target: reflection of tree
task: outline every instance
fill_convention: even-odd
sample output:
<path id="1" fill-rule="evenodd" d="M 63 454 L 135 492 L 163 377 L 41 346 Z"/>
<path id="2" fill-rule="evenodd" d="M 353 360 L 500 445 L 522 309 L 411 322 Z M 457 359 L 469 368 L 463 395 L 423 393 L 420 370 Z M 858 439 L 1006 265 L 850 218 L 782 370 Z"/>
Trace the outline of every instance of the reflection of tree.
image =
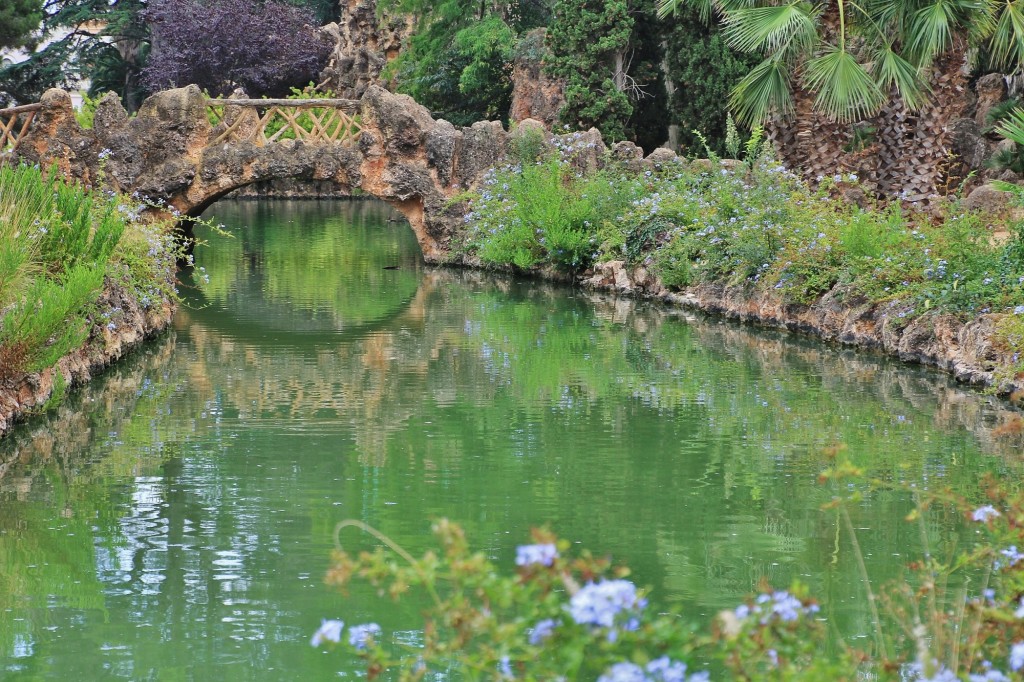
<path id="1" fill-rule="evenodd" d="M 813 482 L 835 445 L 877 477 L 970 487 L 978 468 L 1012 469 L 1002 458 L 1021 446 L 990 434 L 1004 411 L 931 375 L 873 359 L 645 305 L 471 272 L 419 271 L 402 303 L 356 328 L 267 339 L 241 331 L 217 306 L 249 277 L 244 266 L 221 272 L 207 268 L 216 280 L 209 309 L 179 314 L 174 339 L 155 346 L 37 427 L 17 432 L 0 453 L 0 559 L 0 598 L 37 605 L 52 597 L 81 616 L 76 632 L 96 651 L 104 641 L 121 642 L 124 652 L 104 654 L 116 664 L 134 656 L 140 678 L 160 659 L 157 642 L 178 657 L 176 675 L 191 677 L 193 662 L 225 660 L 266 670 L 289 663 L 315 678 L 329 663 L 305 657 L 305 626 L 342 606 L 318 586 L 309 591 L 327 560 L 331 529 L 339 517 L 355 516 L 379 526 L 413 552 L 425 548 L 427 520 L 444 515 L 464 523 L 474 544 L 505 561 L 531 525 L 549 522 L 557 532 L 633 565 L 639 582 L 657 586 L 657 600 L 679 601 L 703 615 L 734 604 L 764 576 L 780 586 L 801 575 L 832 609 L 828 616 L 848 633 L 866 632 L 863 599 L 847 538 L 837 535 L 835 517 L 817 510 L 833 493 Z M 911 507 L 905 495 L 877 491 L 851 513 L 875 581 L 890 579 L 919 542 L 917 530 L 897 523 Z M 46 610 L 17 627 L 0 608 L 0 662 L 27 641 L 62 670 L 72 666 L 46 631 Z M 308 281 L 288 272 L 304 263 L 275 244 L 277 283 L 259 295 L 292 300 Z M 955 536 L 958 520 L 932 514 L 926 531 L 933 541 Z M 376 602 L 364 593 L 344 602 L 344 609 L 367 612 Z M 349 311 L 373 310 L 354 299 L 324 299 Z M 390 609 L 371 615 L 400 628 L 403 614 Z M 53 510 L 68 510 L 58 523 Z"/>

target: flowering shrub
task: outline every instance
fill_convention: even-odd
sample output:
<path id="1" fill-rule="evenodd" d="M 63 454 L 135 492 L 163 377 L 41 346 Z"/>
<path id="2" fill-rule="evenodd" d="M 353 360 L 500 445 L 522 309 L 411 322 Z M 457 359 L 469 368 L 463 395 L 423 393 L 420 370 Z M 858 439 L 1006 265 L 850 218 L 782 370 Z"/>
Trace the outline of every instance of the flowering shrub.
<path id="1" fill-rule="evenodd" d="M 514 573 L 510 575 L 479 553 L 471 553 L 461 528 L 443 519 L 433 526 L 442 550 L 414 558 L 377 531 L 357 521 L 342 522 L 338 527 L 357 526 L 374 535 L 384 546 L 356 556 L 337 550 L 326 582 L 344 589 L 355 579 L 364 580 L 398 601 L 407 598 L 412 587 L 427 592 L 431 603 L 423 613 L 422 642 L 404 646 L 373 623 L 350 628 L 346 646 L 341 620 L 325 620 L 312 639 L 313 646 L 337 644 L 364 661 L 370 680 L 383 675 L 402 680 L 441 679 L 454 672 L 470 679 L 521 680 L 596 680 L 600 682 L 700 682 L 716 679 L 775 680 L 872 680 L 997 682 L 1024 679 L 1024 555 L 1017 547 L 1024 547 L 1024 492 L 990 479 L 983 481 L 987 502 L 974 505 L 943 490 L 927 497 L 912 487 L 903 490 L 919 502 L 907 521 L 925 527 L 929 513 L 961 513 L 977 531 L 975 543 L 941 561 L 930 552 L 908 566 L 907 577 L 873 592 L 869 576 L 863 576 L 875 635 L 862 651 L 826 641 L 827 623 L 818 604 L 799 583 L 786 590 L 766 590 L 717 615 L 710 624 L 693 623 L 684 615 L 650 607 L 646 593 L 629 579 L 629 572 L 538 529 L 531 543 L 517 548 Z M 819 477 L 837 493 L 822 513 L 837 513 L 856 548 L 856 534 L 845 509 L 886 482 L 864 482 L 858 469 L 841 463 Z"/>
<path id="2" fill-rule="evenodd" d="M 372 529 L 357 521 L 342 522 L 339 527 L 358 526 L 374 535 L 388 547 L 354 556 L 339 549 L 334 555 L 326 582 L 343 589 L 354 579 L 362 579 L 398 600 L 408 597 L 410 588 L 421 588 L 430 596 L 430 605 L 424 616 L 422 645 L 405 649 L 391 647 L 377 624 L 352 627 L 345 646 L 342 620 L 325 620 L 313 637 L 312 645 L 337 644 L 365 661 L 370 680 L 387 672 L 404 680 L 420 680 L 457 668 L 473 678 L 535 680 L 599 680 L 603 682 L 703 682 L 712 678 L 709 666 L 724 666 L 742 677 L 760 670 L 803 672 L 821 679 L 841 679 L 856 667 L 843 655 L 837 663 L 814 655 L 825 631 L 813 616 L 819 608 L 799 587 L 765 594 L 738 608 L 714 634 L 703 634 L 678 613 L 660 613 L 649 607 L 647 596 L 628 577 L 628 570 L 585 552 L 570 554 L 571 544 L 542 530 L 534 531 L 534 543 L 517 548 L 515 575 L 506 575 L 482 554 L 470 552 L 462 528 L 443 520 L 433 526 L 442 550 L 414 558 Z"/>
<path id="3" fill-rule="evenodd" d="M 833 198 L 837 188 L 856 185 L 855 174 L 820 178 L 815 190 L 766 156 L 751 165 L 668 164 L 658 171 L 627 172 L 610 163 L 602 170 L 585 176 L 573 166 L 572 143 L 558 138 L 554 154 L 534 164 L 508 166 L 487 176 L 466 217 L 469 249 L 487 263 L 529 268 L 550 264 L 576 271 L 598 261 L 621 260 L 650 267 L 667 287 L 683 287 L 706 281 L 772 291 L 790 302 L 811 303 L 827 293 L 891 305 L 894 315 L 908 319 L 937 311 L 964 315 L 1011 311 L 1024 304 L 1024 231 L 1016 225 L 1008 242 L 996 245 L 981 218 L 951 203 L 942 221 L 894 203 L 885 208 L 859 208 Z"/>

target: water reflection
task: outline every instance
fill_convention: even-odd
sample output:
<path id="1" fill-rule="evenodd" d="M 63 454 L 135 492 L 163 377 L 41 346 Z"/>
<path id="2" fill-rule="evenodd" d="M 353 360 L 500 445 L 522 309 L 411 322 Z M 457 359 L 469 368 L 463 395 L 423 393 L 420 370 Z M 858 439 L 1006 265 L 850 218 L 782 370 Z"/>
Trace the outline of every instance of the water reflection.
<path id="1" fill-rule="evenodd" d="M 826 614 L 848 638 L 871 632 L 848 541 L 837 533 L 836 518 L 818 509 L 833 494 L 814 482 L 836 445 L 877 476 L 970 491 L 982 470 L 1017 476 L 1020 434 L 997 434 L 1000 425 L 1017 416 L 998 403 L 958 388 L 939 376 L 866 356 L 649 305 L 469 272 L 423 269 L 409 228 L 387 223 L 388 210 L 373 204 L 287 206 L 242 204 L 217 207 L 226 223 L 257 225 L 198 254 L 213 279 L 199 309 L 182 309 L 173 331 L 48 416 L 19 429 L 0 449 L 0 666 L 5 676 L 290 678 L 321 677 L 346 667 L 342 659 L 311 650 L 307 639 L 322 617 L 378 621 L 397 637 L 415 640 L 416 603 L 398 609 L 366 592 L 337 596 L 320 584 L 336 520 L 353 516 L 378 526 L 413 552 L 426 547 L 428 519 L 445 515 L 465 525 L 473 542 L 508 564 L 529 526 L 549 522 L 559 533 L 633 564 L 638 582 L 653 586 L 657 602 L 678 602 L 698 620 L 736 602 L 764 577 L 781 586 L 800 576 L 825 600 Z M 917 529 L 902 523 L 911 502 L 895 492 L 875 492 L 852 514 L 875 582 L 897 576 L 920 542 Z M 936 546 L 959 539 L 959 519 L 932 515 L 926 531 Z M 364 226 L 342 236 L 318 233 L 347 230 L 332 217 L 346 209 Z"/>

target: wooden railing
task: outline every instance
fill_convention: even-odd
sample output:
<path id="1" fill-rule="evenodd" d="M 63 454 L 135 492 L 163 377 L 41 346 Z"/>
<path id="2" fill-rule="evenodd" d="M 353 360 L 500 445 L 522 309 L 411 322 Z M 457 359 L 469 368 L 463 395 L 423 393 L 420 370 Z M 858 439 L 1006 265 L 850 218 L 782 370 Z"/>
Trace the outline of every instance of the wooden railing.
<path id="1" fill-rule="evenodd" d="M 213 144 L 241 141 L 252 142 L 260 146 L 288 139 L 320 143 L 352 143 L 358 139 L 361 129 L 357 114 L 359 102 L 355 100 L 333 99 L 311 99 L 303 100 L 281 99 L 209 99 L 207 105 L 211 113 L 211 123 L 215 124 Z"/>
<path id="2" fill-rule="evenodd" d="M 42 104 L 36 103 L 0 110 L 0 154 L 7 152 L 13 153 L 17 148 L 21 139 L 28 130 L 37 111 L 42 108 Z"/>

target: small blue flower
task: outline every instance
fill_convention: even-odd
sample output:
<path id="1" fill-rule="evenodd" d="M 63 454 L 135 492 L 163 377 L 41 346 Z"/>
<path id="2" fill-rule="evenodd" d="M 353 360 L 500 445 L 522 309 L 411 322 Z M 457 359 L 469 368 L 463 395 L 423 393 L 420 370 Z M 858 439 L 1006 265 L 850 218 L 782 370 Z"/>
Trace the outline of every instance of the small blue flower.
<path id="1" fill-rule="evenodd" d="M 645 669 L 649 676 L 647 679 L 653 682 L 686 682 L 686 671 L 687 667 L 685 663 L 678 661 L 674 661 L 667 656 L 663 656 L 648 663 Z"/>
<path id="2" fill-rule="evenodd" d="M 326 641 L 337 643 L 341 640 L 341 633 L 344 627 L 344 622 L 340 620 L 333 620 L 323 619 L 320 627 L 314 634 L 311 640 L 311 645 L 317 647 Z"/>
<path id="3" fill-rule="evenodd" d="M 1024 642 L 1018 642 L 1013 644 L 1010 653 L 1009 662 L 1011 670 L 1015 672 L 1019 671 L 1024 665 Z"/>
<path id="4" fill-rule="evenodd" d="M 648 679 L 643 670 L 640 666 L 630 662 L 623 662 L 612 665 L 605 674 L 598 678 L 598 682 L 648 682 Z"/>
<path id="5" fill-rule="evenodd" d="M 975 510 L 972 514 L 972 520 L 979 522 L 987 522 L 989 519 L 1000 516 L 1000 512 L 991 505 L 984 505 Z"/>
<path id="6" fill-rule="evenodd" d="M 375 623 L 368 623 L 359 625 L 351 626 L 349 634 L 349 644 L 358 650 L 364 650 L 373 643 L 374 639 L 378 637 L 381 633 L 381 627 Z"/>
<path id="7" fill-rule="evenodd" d="M 1001 554 L 1009 559 L 1009 564 L 1011 567 L 1023 559 L 1024 559 L 1024 555 L 1017 551 L 1016 545 L 1012 545 L 1005 549 L 1000 551 Z"/>
<path id="8" fill-rule="evenodd" d="M 498 670 L 502 679 L 514 679 L 514 676 L 511 667 L 509 656 L 505 655 L 500 658 L 498 665 Z"/>
<path id="9" fill-rule="evenodd" d="M 618 614 L 630 610 L 641 609 L 646 605 L 646 601 L 637 597 L 635 584 L 619 578 L 618 580 L 603 580 L 598 583 L 588 583 L 570 599 L 569 610 L 575 622 L 579 624 L 612 627 Z"/>
<path id="10" fill-rule="evenodd" d="M 527 566 L 533 564 L 539 564 L 550 567 L 558 556 L 557 548 L 554 544 L 548 543 L 546 544 L 523 545 L 517 547 L 517 553 L 515 562 L 517 566 Z"/>
<path id="11" fill-rule="evenodd" d="M 530 633 L 529 638 L 529 643 L 535 646 L 551 636 L 559 623 L 556 619 L 545 619 L 538 622 Z"/>

